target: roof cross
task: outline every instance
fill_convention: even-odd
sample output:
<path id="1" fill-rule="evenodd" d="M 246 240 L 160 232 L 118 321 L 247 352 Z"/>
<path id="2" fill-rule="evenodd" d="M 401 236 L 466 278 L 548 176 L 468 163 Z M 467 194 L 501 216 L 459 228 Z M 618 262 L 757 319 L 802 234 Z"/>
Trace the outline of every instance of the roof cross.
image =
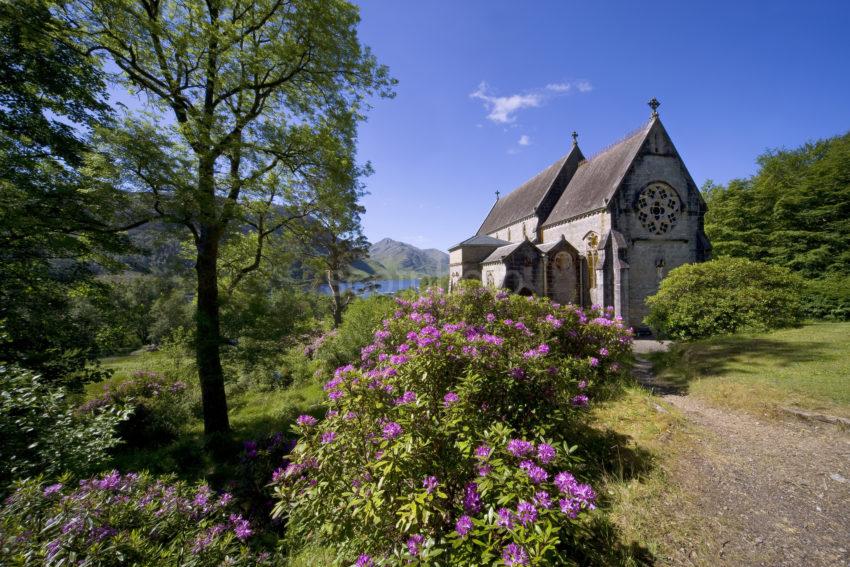
<path id="1" fill-rule="evenodd" d="M 572 135 L 572 142 L 574 146 L 577 145 L 578 133 L 575 131 L 573 131 L 571 137 Z"/>
<path id="2" fill-rule="evenodd" d="M 498 190 L 495 191 L 495 192 L 497 200 L 499 199 L 500 195 L 500 191 Z"/>
<path id="3" fill-rule="evenodd" d="M 654 97 L 647 103 L 652 110 L 652 117 L 658 117 L 658 113 L 657 110 L 661 103 Z"/>

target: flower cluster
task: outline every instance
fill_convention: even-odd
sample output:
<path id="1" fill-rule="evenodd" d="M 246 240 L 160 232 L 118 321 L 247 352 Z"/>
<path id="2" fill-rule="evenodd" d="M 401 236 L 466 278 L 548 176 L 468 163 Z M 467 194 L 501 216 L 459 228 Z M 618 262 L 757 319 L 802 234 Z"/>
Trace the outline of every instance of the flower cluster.
<path id="1" fill-rule="evenodd" d="M 404 563 L 414 558 L 427 562 L 439 553 L 441 563 L 480 564 L 500 556 L 506 564 L 524 565 L 558 552 L 556 541 L 569 541 L 574 518 L 594 507 L 595 495 L 589 485 L 575 480 L 574 456 L 567 443 L 572 428 L 599 389 L 615 378 L 628 354 L 632 333 L 607 310 L 554 305 L 546 299 L 516 297 L 477 287 L 450 294 L 432 290 L 420 297 L 396 298 L 397 308 L 373 335 L 374 341 L 361 350 L 359 362 L 340 367 L 325 385 L 329 408 L 324 420 L 298 420 L 299 441 L 291 455 L 292 464 L 273 479 L 278 502 L 274 513 L 289 516 L 291 536 L 335 548 L 340 555 L 359 565 Z"/>
<path id="2" fill-rule="evenodd" d="M 14 563 L 11 558 L 29 556 L 47 564 L 73 563 L 77 565 L 122 564 L 129 556 L 137 564 L 169 564 L 192 554 L 196 565 L 220 565 L 228 557 L 236 565 L 253 565 L 266 563 L 270 554 L 256 554 L 249 546 L 253 530 L 249 521 L 233 509 L 233 498 L 227 493 L 217 493 L 204 484 L 193 486 L 167 478 L 158 478 L 145 474 L 123 474 L 113 471 L 102 476 L 80 481 L 76 486 L 66 481 L 43 486 L 38 480 L 23 481 L 6 500 L 0 512 L 0 563 Z"/>

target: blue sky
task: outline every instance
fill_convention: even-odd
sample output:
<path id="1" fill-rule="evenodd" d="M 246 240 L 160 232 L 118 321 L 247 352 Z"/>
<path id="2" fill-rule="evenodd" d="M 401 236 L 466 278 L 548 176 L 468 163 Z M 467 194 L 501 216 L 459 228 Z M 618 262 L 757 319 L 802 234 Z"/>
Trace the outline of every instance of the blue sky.
<path id="1" fill-rule="evenodd" d="M 359 159 L 372 161 L 376 173 L 367 180 L 365 232 L 372 242 L 387 236 L 422 247 L 446 248 L 475 233 L 499 190 L 505 194 L 568 151 L 571 131 L 577 130 L 584 155 L 591 155 L 635 129 L 650 116 L 646 101 L 655 95 L 662 103 L 659 113 L 698 185 L 709 179 L 721 182 L 755 173 L 755 157 L 767 148 L 790 147 L 850 130 L 850 2 L 721 2 L 425 1 L 361 0 L 361 37 L 399 81 L 395 100 L 378 100 L 360 132 Z"/>

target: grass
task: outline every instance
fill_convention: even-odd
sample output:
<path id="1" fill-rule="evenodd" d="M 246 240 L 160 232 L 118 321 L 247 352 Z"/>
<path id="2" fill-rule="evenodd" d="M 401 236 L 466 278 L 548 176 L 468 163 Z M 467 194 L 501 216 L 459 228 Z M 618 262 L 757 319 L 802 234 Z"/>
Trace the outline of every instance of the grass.
<path id="1" fill-rule="evenodd" d="M 286 389 L 228 387 L 229 416 L 233 434 L 220 451 L 209 451 L 205 444 L 200 408 L 200 397 L 192 358 L 169 352 L 152 352 L 139 351 L 126 355 L 106 358 L 101 361 L 103 367 L 114 372 L 113 377 L 106 381 L 87 385 L 85 397 L 95 397 L 105 388 L 127 379 L 136 371 L 159 371 L 178 377 L 190 385 L 187 395 L 195 399 L 195 414 L 177 439 L 163 446 L 126 448 L 115 452 L 113 466 L 123 471 L 146 470 L 156 474 L 172 473 L 186 480 L 206 479 L 214 482 L 218 478 L 225 478 L 231 473 L 233 462 L 241 450 L 241 441 L 264 438 L 278 432 L 290 434 L 290 426 L 301 413 L 320 414 L 323 395 L 320 384 L 297 385 Z"/>
<path id="2" fill-rule="evenodd" d="M 607 561 L 594 561 L 593 564 L 646 565 L 674 556 L 684 541 L 696 548 L 708 545 L 701 540 L 702 522 L 687 494 L 670 481 L 670 476 L 680 452 L 692 449 L 685 422 L 677 411 L 637 385 L 626 387 L 619 396 L 594 406 L 591 412 L 590 427 L 596 432 L 594 440 L 585 438 L 577 441 L 582 451 L 586 453 L 589 469 L 599 480 L 595 482 L 600 496 L 600 506 L 604 522 L 598 519 L 593 529 L 603 546 L 620 552 L 611 555 Z"/>
<path id="3" fill-rule="evenodd" d="M 681 388 L 688 393 L 717 405 L 761 414 L 777 412 L 781 407 L 792 406 L 850 418 L 850 323 L 814 323 L 798 328 L 759 334 L 749 334 L 721 337 L 675 345 L 670 352 L 653 355 L 658 378 Z"/>

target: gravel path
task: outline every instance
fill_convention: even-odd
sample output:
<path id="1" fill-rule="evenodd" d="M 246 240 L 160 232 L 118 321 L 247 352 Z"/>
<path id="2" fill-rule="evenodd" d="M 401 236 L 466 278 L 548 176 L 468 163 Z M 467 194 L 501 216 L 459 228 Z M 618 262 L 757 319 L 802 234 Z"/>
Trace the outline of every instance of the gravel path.
<path id="1" fill-rule="evenodd" d="M 850 433 L 833 425 L 813 424 L 792 419 L 776 421 L 713 406 L 690 396 L 678 394 L 654 381 L 648 362 L 639 360 L 636 375 L 641 382 L 661 395 L 663 400 L 680 410 L 690 424 L 688 428 L 694 450 L 683 452 L 671 468 L 672 478 L 692 500 L 700 517 L 705 519 L 706 542 L 690 551 L 684 547 L 669 561 L 675 565 L 706 565 L 850 567 Z"/>

